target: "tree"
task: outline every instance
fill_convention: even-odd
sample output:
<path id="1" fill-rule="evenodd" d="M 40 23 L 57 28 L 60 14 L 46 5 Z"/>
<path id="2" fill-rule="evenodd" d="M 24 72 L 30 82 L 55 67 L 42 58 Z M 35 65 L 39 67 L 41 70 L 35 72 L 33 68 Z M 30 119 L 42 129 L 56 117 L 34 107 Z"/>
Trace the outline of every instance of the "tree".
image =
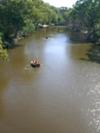
<path id="1" fill-rule="evenodd" d="M 5 49 L 3 49 L 1 37 L 0 38 L 0 59 L 3 60 L 7 60 L 8 58 L 7 50 Z"/>
<path id="2" fill-rule="evenodd" d="M 100 31 L 100 27 L 98 26 L 100 21 L 100 0 L 78 0 L 75 5 L 71 13 L 72 21 L 72 23 L 73 27 L 77 29 L 77 28 L 81 30 L 79 31 L 86 30 L 88 33 L 88 39 L 92 41 L 96 41 L 99 34 L 98 31 Z"/>
<path id="3" fill-rule="evenodd" d="M 18 31 L 22 30 L 23 26 L 25 26 L 26 22 L 26 18 L 27 20 L 31 18 L 32 15 L 30 14 L 31 12 L 30 8 L 31 6 L 31 0 L 29 1 L 30 0 L 23 1 L 25 0 L 3 0 L 1 1 L 0 2 L 0 30 L 3 34 L 4 41 L 5 40 L 6 40 L 10 42 L 11 42 L 11 39 L 17 36 Z"/>

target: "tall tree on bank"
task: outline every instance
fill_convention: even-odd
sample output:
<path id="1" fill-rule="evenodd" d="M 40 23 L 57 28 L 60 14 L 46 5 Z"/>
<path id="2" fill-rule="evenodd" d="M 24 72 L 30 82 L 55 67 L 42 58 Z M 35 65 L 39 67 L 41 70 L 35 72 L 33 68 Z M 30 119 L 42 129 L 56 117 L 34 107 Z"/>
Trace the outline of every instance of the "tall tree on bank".
<path id="1" fill-rule="evenodd" d="M 48 24 L 53 23 L 57 23 L 58 19 L 58 13 L 56 8 L 51 6 L 50 5 L 45 3 L 41 0 L 1 0 L 0 3 L 0 31 L 2 34 L 3 40 L 10 41 L 8 42 L 12 43 L 12 38 L 14 38 L 16 37 L 18 32 L 22 32 L 26 34 L 30 33 L 28 32 L 33 32 L 37 27 L 39 23 L 45 24 L 44 23 Z"/>
<path id="2" fill-rule="evenodd" d="M 16 37 L 18 31 L 20 31 L 25 24 L 26 19 L 29 19 L 30 15 L 30 6 L 31 6 L 28 0 L 24 1 L 25 0 L 3 0 L 1 1 L 0 2 L 0 30 L 3 34 L 3 38 L 9 41 L 12 37 Z"/>
<path id="3" fill-rule="evenodd" d="M 100 0 L 78 0 L 75 5 L 70 15 L 71 15 L 71 20 L 73 21 L 71 21 L 73 28 L 73 29 L 80 30 L 80 31 L 84 30 L 88 32 L 88 39 L 95 42 L 96 41 L 99 39 L 100 35 Z"/>

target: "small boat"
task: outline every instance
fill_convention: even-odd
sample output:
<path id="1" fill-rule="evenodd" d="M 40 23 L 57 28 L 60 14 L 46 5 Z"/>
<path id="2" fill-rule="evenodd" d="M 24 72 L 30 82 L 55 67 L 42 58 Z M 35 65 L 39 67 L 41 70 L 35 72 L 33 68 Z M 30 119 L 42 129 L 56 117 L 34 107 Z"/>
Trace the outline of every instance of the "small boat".
<path id="1" fill-rule="evenodd" d="M 40 64 L 38 60 L 32 60 L 30 63 L 31 66 L 34 67 L 40 67 Z"/>

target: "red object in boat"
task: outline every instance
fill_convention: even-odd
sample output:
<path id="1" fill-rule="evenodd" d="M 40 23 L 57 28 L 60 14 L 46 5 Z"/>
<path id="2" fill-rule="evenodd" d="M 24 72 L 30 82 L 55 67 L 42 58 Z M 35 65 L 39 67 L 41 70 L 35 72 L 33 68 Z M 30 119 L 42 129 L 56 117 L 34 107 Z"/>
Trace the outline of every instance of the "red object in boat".
<path id="1" fill-rule="evenodd" d="M 30 63 L 31 66 L 34 67 L 40 67 L 40 64 L 38 60 L 32 60 Z"/>

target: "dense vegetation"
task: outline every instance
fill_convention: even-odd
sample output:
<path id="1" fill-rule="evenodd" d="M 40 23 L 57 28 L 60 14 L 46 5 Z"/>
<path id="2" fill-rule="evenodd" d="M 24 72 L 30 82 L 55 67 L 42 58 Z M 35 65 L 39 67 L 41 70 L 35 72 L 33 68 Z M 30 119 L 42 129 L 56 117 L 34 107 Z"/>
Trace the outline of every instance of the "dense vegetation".
<path id="1" fill-rule="evenodd" d="M 7 50 L 5 49 L 3 49 L 2 45 L 2 41 L 0 37 L 0 59 L 3 60 L 7 60 L 8 58 Z"/>
<path id="2" fill-rule="evenodd" d="M 74 30 L 83 31 L 85 33 L 87 33 L 88 37 L 87 35 L 87 39 L 93 42 L 97 42 L 100 43 L 100 0 L 78 0 L 75 5 L 73 9 L 72 10 L 71 15 L 70 13 L 71 23 L 72 25 Z"/>
<path id="3" fill-rule="evenodd" d="M 39 26 L 39 24 L 57 24 L 58 20 L 60 21 L 60 19 L 61 19 L 58 11 L 55 7 L 48 5 L 50 4 L 45 3 L 41 0 L 0 0 L 0 39 L 1 37 L 0 46 L 0 51 L 1 51 L 2 51 L 2 56 L 4 52 L 5 53 L 5 49 L 4 51 L 3 48 L 8 48 L 13 46 L 14 45 L 13 40 L 18 37 L 27 35 L 27 34 L 31 33 L 36 30 Z M 0 57 L 1 56 L 1 52 L 0 53 Z M 5 54 L 4 55 L 5 58 Z"/>
<path id="4" fill-rule="evenodd" d="M 4 41 L 6 40 L 8 42 L 12 43 L 12 38 L 16 38 L 18 34 L 24 34 L 24 35 L 32 32 L 37 28 L 39 24 L 43 24 L 44 23 L 46 24 L 57 23 L 58 19 L 59 19 L 59 15 L 57 15 L 58 10 L 57 12 L 56 8 L 53 7 L 48 4 L 43 3 L 41 0 L 1 0 L 0 3 L 0 32 L 2 33 L 2 37 Z"/>
<path id="5" fill-rule="evenodd" d="M 4 51 L 1 53 L 5 53 L 6 52 L 2 49 L 5 48 L 10 47 L 14 44 L 13 42 L 14 38 L 16 38 L 20 36 L 25 36 L 34 31 L 38 29 L 40 25 L 46 24 L 51 25 L 66 25 L 70 29 L 75 31 L 82 32 L 86 33 L 87 37 L 87 39 L 93 42 L 100 43 L 100 0 L 78 0 L 74 6 L 70 9 L 64 7 L 62 8 L 58 8 L 48 5 L 50 4 L 45 3 L 41 0 L 0 0 L 0 39 L 1 37 L 0 46 L 0 51 Z"/>

